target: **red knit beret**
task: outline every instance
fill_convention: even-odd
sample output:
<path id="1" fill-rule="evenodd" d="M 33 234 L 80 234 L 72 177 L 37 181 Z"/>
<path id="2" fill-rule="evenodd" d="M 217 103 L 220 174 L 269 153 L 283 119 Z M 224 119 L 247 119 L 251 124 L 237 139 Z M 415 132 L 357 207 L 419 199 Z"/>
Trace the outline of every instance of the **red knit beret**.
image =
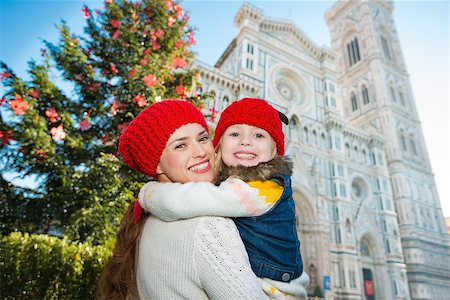
<path id="1" fill-rule="evenodd" d="M 261 128 L 267 131 L 276 143 L 277 147 L 277 153 L 280 155 L 284 155 L 284 135 L 280 118 L 277 110 L 271 106 L 268 102 L 262 99 L 252 98 L 244 98 L 234 102 L 225 109 L 222 113 L 216 128 L 213 143 L 215 148 L 217 146 L 225 130 L 229 127 L 234 125 L 243 124 L 250 125 Z"/>
<path id="2" fill-rule="evenodd" d="M 208 132 L 208 127 L 203 115 L 192 103 L 182 100 L 172 100 L 170 99 L 155 103 L 148 107 L 138 114 L 125 130 L 120 137 L 119 144 L 119 150 L 124 160 L 131 168 L 150 176 L 156 177 L 156 170 L 162 153 L 170 137 L 177 129 L 186 124 L 197 123 L 204 127 Z"/>

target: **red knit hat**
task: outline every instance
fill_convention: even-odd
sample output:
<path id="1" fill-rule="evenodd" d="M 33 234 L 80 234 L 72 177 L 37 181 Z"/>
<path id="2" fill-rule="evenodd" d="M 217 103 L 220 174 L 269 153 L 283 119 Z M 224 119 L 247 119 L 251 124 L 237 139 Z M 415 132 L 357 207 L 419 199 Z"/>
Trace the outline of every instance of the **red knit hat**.
<path id="1" fill-rule="evenodd" d="M 208 127 L 203 115 L 192 103 L 182 100 L 174 100 L 168 99 L 153 104 L 139 113 L 122 134 L 119 143 L 119 150 L 124 160 L 131 168 L 150 176 L 156 177 L 156 170 L 160 160 L 161 155 L 170 137 L 177 129 L 186 124 L 197 123 L 204 127 L 208 132 Z"/>
<path id="2" fill-rule="evenodd" d="M 274 108 L 266 101 L 262 99 L 250 98 L 244 98 L 234 102 L 223 111 L 218 122 L 215 132 L 213 143 L 215 148 L 217 146 L 225 130 L 229 127 L 234 125 L 243 124 L 250 125 L 261 128 L 267 131 L 276 143 L 277 147 L 277 153 L 280 155 L 284 155 L 284 135 L 280 118 L 278 111 Z"/>

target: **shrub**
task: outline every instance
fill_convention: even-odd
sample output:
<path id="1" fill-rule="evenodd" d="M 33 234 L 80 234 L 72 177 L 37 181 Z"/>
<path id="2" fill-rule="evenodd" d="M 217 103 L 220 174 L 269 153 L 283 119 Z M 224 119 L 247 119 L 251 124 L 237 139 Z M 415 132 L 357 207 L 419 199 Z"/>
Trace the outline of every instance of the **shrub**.
<path id="1" fill-rule="evenodd" d="M 103 246 L 93 246 L 89 243 L 80 243 L 72 242 L 65 238 L 61 238 L 45 235 L 31 234 L 15 232 L 0 238 L 0 274 L 1 278 L 0 299 L 95 299 L 97 281 L 105 264 L 111 256 L 111 250 Z"/>
<path id="2" fill-rule="evenodd" d="M 313 295 L 314 297 L 318 297 L 322 298 L 324 297 L 321 289 L 320 286 L 316 286 L 316 288 L 314 290 Z"/>

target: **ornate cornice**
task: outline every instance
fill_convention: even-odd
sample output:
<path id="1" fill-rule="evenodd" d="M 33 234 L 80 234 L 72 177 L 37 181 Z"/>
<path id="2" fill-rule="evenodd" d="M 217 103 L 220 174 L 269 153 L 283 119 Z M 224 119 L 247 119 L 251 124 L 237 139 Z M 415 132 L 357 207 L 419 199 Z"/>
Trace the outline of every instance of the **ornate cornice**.
<path id="1" fill-rule="evenodd" d="M 281 20 L 272 18 L 266 18 L 260 23 L 260 28 L 261 32 L 270 34 L 271 33 L 277 33 L 288 34 L 303 48 L 309 53 L 316 58 L 321 61 L 325 59 L 333 59 L 333 53 L 328 49 L 319 47 L 299 28 L 290 21 Z"/>
<path id="2" fill-rule="evenodd" d="M 235 25 L 239 27 L 243 22 L 245 19 L 249 19 L 257 24 L 260 23 L 264 16 L 263 11 L 255 6 L 254 6 L 247 2 L 244 2 L 243 4 L 237 13 L 235 17 Z"/>
<path id="3" fill-rule="evenodd" d="M 213 83 L 223 87 L 231 90 L 236 93 L 243 90 L 250 92 L 252 94 L 257 94 L 262 88 L 262 84 L 256 80 L 252 80 L 244 76 L 234 77 L 231 75 L 207 64 L 200 61 L 195 61 L 194 68 L 198 68 L 200 71 L 200 75 L 204 81 Z"/>

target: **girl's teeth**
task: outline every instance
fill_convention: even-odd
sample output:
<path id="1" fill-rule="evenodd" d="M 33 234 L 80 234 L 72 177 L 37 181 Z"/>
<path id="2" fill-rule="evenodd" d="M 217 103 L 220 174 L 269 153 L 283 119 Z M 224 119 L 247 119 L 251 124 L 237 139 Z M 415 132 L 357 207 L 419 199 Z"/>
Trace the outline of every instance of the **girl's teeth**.
<path id="1" fill-rule="evenodd" d="M 256 156 L 253 154 L 237 154 L 235 155 L 239 158 L 244 158 L 248 159 L 253 158 Z"/>
<path id="2" fill-rule="evenodd" d="M 209 163 L 210 162 L 206 162 L 192 167 L 190 168 L 188 168 L 192 171 L 197 171 L 202 170 L 208 167 Z"/>

